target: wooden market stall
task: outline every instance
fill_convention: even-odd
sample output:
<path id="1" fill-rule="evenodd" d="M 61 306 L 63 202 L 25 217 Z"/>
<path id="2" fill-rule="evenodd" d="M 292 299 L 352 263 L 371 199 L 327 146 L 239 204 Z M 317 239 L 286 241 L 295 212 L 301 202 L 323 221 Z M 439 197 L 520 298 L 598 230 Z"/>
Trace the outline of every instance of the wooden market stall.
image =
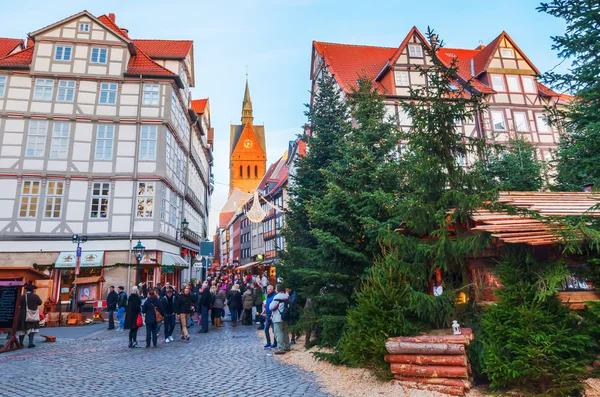
<path id="1" fill-rule="evenodd" d="M 588 192 L 500 192 L 498 202 L 517 209 L 517 213 L 510 213 L 506 210 L 493 212 L 486 210 L 479 210 L 470 217 L 474 223 L 473 232 L 489 232 L 493 239 L 493 248 L 497 248 L 510 244 L 525 244 L 536 247 L 536 253 L 550 257 L 561 240 L 559 233 L 561 227 L 560 223 L 552 220 L 553 216 L 583 216 L 600 217 L 600 209 L 593 208 L 600 203 L 600 194 Z M 559 298 L 573 309 L 583 309 L 585 301 L 598 301 L 600 297 L 595 287 L 589 281 L 576 276 L 575 272 L 564 281 L 563 290 L 559 292 Z M 495 301 L 494 290 L 501 286 L 491 270 L 485 255 L 469 259 L 469 267 L 472 279 L 479 290 L 478 294 L 480 303 L 489 303 Z M 571 259 L 570 265 L 582 267 L 586 265 Z M 491 257 L 496 254 L 490 251 L 486 256 Z"/>
<path id="2" fill-rule="evenodd" d="M 0 332 L 10 332 L 10 336 L 7 340 L 3 347 L 0 347 L 0 353 L 16 349 L 20 347 L 15 336 L 19 309 L 19 298 L 23 292 L 23 287 L 27 284 L 44 285 L 49 278 L 49 276 L 36 270 L 32 267 L 28 266 L 0 266 Z M 39 286 L 39 290 L 43 295 L 43 290 L 48 288 L 47 286 L 43 288 Z"/>

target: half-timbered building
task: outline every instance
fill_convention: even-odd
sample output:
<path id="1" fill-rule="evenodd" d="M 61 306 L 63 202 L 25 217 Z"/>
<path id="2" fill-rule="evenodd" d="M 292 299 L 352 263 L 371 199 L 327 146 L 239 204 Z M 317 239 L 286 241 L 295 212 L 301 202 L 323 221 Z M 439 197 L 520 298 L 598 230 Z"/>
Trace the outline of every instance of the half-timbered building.
<path id="1" fill-rule="evenodd" d="M 130 38 L 128 29 L 118 27 L 114 14 L 96 16 L 84 11 L 28 34 L 26 43 L 18 39 L 0 39 L 0 244 L 0 265 L 36 264 L 53 275 L 53 298 L 65 301 L 74 276 L 75 247 L 71 240 L 72 234 L 87 235 L 88 241 L 83 245 L 81 276 L 103 276 L 107 284 L 132 285 L 139 279 L 150 286 L 167 281 L 176 283 L 189 277 L 187 271 L 207 234 L 209 203 L 213 187 L 211 179 L 212 143 L 208 100 L 192 103 L 190 91 L 195 82 L 193 41 L 139 40 Z M 137 275 L 132 247 L 139 239 L 146 249 Z"/>
<path id="2" fill-rule="evenodd" d="M 473 90 L 482 94 L 483 100 L 490 107 L 468 122 L 457 122 L 457 128 L 462 129 L 467 136 L 484 137 L 498 143 L 507 143 L 510 139 L 519 136 L 536 144 L 538 157 L 544 161 L 552 160 L 552 150 L 556 148 L 560 132 L 547 123 L 544 107 L 555 106 L 569 100 L 569 96 L 558 94 L 539 82 L 536 77 L 540 72 L 533 63 L 506 32 L 502 33 L 486 46 L 481 45 L 474 49 L 441 48 L 437 55 L 441 61 L 448 65 L 455 61 L 460 82 L 471 81 Z M 409 99 L 409 89 L 427 84 L 427 79 L 416 66 L 425 67 L 432 62 L 426 50 L 430 45 L 417 28 L 413 27 L 398 47 L 381 47 L 320 42 L 313 41 L 311 68 L 312 93 L 318 92 L 318 80 L 325 66 L 334 76 L 343 94 L 350 95 L 359 77 L 364 76 L 373 79 L 377 88 L 385 96 L 387 112 L 395 118 L 401 128 L 410 128 L 411 120 L 400 104 Z M 462 165 L 468 166 L 474 159 L 456 159 Z"/>

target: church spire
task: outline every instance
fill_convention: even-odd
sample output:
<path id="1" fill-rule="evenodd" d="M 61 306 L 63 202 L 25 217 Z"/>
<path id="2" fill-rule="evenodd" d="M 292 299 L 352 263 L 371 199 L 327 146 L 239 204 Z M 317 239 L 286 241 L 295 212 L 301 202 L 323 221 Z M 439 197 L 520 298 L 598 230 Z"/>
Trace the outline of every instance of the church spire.
<path id="1" fill-rule="evenodd" d="M 246 72 L 246 80 L 245 93 L 243 102 L 242 115 L 241 121 L 243 126 L 248 123 L 253 124 L 253 113 L 252 104 L 250 96 L 248 81 L 248 75 Z"/>

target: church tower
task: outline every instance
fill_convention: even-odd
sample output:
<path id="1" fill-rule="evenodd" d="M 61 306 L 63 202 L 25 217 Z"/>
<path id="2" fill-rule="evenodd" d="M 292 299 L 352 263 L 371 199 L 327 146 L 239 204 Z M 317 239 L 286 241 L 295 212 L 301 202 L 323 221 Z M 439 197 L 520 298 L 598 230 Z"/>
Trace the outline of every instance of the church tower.
<path id="1" fill-rule="evenodd" d="M 266 171 L 266 144 L 265 139 L 264 126 L 254 125 L 253 120 L 253 110 L 247 77 L 242 109 L 241 125 L 230 125 L 230 183 L 229 196 L 236 188 L 243 192 L 253 192 L 261 181 Z"/>

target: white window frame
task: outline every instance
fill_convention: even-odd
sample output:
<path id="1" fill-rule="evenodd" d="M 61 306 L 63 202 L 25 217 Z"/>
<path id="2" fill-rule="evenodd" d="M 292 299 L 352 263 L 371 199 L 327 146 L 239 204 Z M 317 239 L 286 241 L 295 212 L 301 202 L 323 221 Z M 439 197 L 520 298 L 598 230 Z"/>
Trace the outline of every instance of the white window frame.
<path id="1" fill-rule="evenodd" d="M 467 161 L 466 156 L 462 155 L 463 154 L 458 154 L 456 158 L 456 162 L 458 166 L 462 167 L 466 167 L 467 165 Z"/>
<path id="2" fill-rule="evenodd" d="M 503 132 L 507 131 L 505 112 L 501 110 L 492 110 L 491 112 L 490 110 L 492 127 L 493 131 L 498 131 Z M 498 114 L 502 116 L 503 129 L 497 129 L 495 123 L 494 118 L 494 114 Z"/>
<path id="3" fill-rule="evenodd" d="M 515 57 L 515 52 L 513 49 L 509 48 L 501 48 L 500 50 L 502 59 L 503 58 L 507 58 L 514 59 Z"/>
<path id="4" fill-rule="evenodd" d="M 423 50 L 421 45 L 415 44 L 409 44 L 408 47 L 408 51 L 409 57 L 416 58 L 422 58 L 423 56 Z"/>
<path id="5" fill-rule="evenodd" d="M 142 105 L 146 105 L 154 106 L 159 105 L 160 84 L 143 84 L 143 100 Z"/>
<path id="6" fill-rule="evenodd" d="M 509 92 L 522 92 L 519 76 L 517 75 L 506 75 L 507 84 Z M 511 83 L 512 80 L 512 85 Z"/>
<path id="7" fill-rule="evenodd" d="M 137 189 L 137 205 L 136 218 L 153 218 L 154 210 L 154 196 L 156 184 L 153 182 L 138 182 Z"/>
<path id="8" fill-rule="evenodd" d="M 46 101 L 52 101 L 54 84 L 54 79 L 45 79 L 37 78 L 35 81 L 33 100 Z"/>
<path id="9" fill-rule="evenodd" d="M 115 126 L 108 124 L 97 124 L 96 139 L 94 155 L 95 160 L 108 161 L 112 160 L 113 156 L 114 142 L 114 138 Z"/>
<path id="10" fill-rule="evenodd" d="M 535 119 L 538 133 L 552 133 L 551 127 L 549 124 L 546 120 L 546 115 L 542 113 L 535 113 Z"/>
<path id="11" fill-rule="evenodd" d="M 7 82 L 7 76 L 0 76 L 0 98 L 3 98 L 5 95 L 6 88 Z"/>
<path id="12" fill-rule="evenodd" d="M 39 201 L 41 185 L 41 181 L 37 180 L 23 180 L 22 182 L 19 212 L 19 218 L 37 218 L 37 210 L 39 206 Z M 22 213 L 25 206 L 25 214 Z M 34 187 L 35 187 L 37 191 L 34 191 Z"/>
<path id="13" fill-rule="evenodd" d="M 58 87 L 56 101 L 61 102 L 73 103 L 75 94 L 76 84 L 76 80 L 58 80 Z"/>
<path id="14" fill-rule="evenodd" d="M 69 148 L 70 134 L 70 122 L 55 122 L 52 129 L 51 145 L 50 150 L 50 159 L 57 159 L 62 160 L 67 159 L 68 155 Z"/>
<path id="15" fill-rule="evenodd" d="M 527 116 L 527 112 L 523 111 L 514 111 L 513 114 L 513 120 L 516 132 L 529 132 L 529 124 Z M 520 125 L 519 122 L 518 118 L 522 116 L 523 117 L 522 122 Z"/>
<path id="16" fill-rule="evenodd" d="M 118 83 L 101 83 L 100 88 L 98 100 L 99 104 L 106 104 L 113 105 L 117 103 Z"/>
<path id="17" fill-rule="evenodd" d="M 398 87 L 410 87 L 409 71 L 400 70 L 396 70 L 394 73 L 395 81 L 395 85 Z"/>
<path id="18" fill-rule="evenodd" d="M 45 156 L 48 125 L 48 121 L 44 120 L 30 120 L 29 125 L 28 131 L 28 135 L 26 145 L 25 157 L 37 157 L 37 158 Z"/>
<path id="19" fill-rule="evenodd" d="M 90 29 L 90 25 L 89 23 L 85 23 L 81 22 L 83 23 L 79 23 L 79 27 L 78 31 L 82 33 L 89 33 Z"/>
<path id="20" fill-rule="evenodd" d="M 60 219 L 62 212 L 62 207 L 64 191 L 64 181 L 58 181 L 52 180 L 46 182 L 46 191 L 44 211 L 44 218 L 49 219 Z"/>
<path id="21" fill-rule="evenodd" d="M 526 93 L 537 93 L 536 81 L 535 80 L 532 76 L 521 76 L 523 84 L 523 91 Z M 529 87 L 532 90 L 528 90 Z M 530 87 L 527 86 L 530 84 Z"/>
<path id="22" fill-rule="evenodd" d="M 398 107 L 398 115 L 399 125 L 404 125 L 411 126 L 412 124 L 412 118 L 408 112 L 402 107 Z"/>
<path id="23" fill-rule="evenodd" d="M 160 219 L 165 222 L 169 224 L 169 197 L 170 189 L 163 183 L 162 185 L 161 200 Z"/>
<path id="24" fill-rule="evenodd" d="M 139 161 L 155 161 L 156 157 L 158 126 L 156 125 L 144 125 L 141 129 L 140 139 L 139 156 Z"/>
<path id="25" fill-rule="evenodd" d="M 72 60 L 72 56 L 73 50 L 72 46 L 58 45 L 55 48 L 54 61 L 60 61 L 69 62 Z"/>
<path id="26" fill-rule="evenodd" d="M 506 85 L 504 77 L 504 75 L 498 74 L 491 74 L 491 77 L 492 87 L 495 91 L 502 92 L 506 92 Z M 495 82 L 495 78 L 501 80 L 496 80 Z M 501 86 L 497 83 L 500 83 L 501 81 Z"/>
<path id="27" fill-rule="evenodd" d="M 90 57 L 90 63 L 97 64 L 107 64 L 108 54 L 108 49 L 106 48 L 96 47 L 92 47 Z M 104 62 L 102 62 L 102 58 L 104 55 Z"/>
<path id="28" fill-rule="evenodd" d="M 462 120 L 459 118 L 455 118 L 454 121 L 454 125 L 458 127 L 462 126 L 463 124 Z"/>
<path id="29" fill-rule="evenodd" d="M 107 219 L 109 215 L 110 186 L 110 182 L 94 182 L 92 186 L 90 208 L 89 219 Z M 105 215 L 101 217 L 102 213 L 102 207 L 105 206 Z"/>

